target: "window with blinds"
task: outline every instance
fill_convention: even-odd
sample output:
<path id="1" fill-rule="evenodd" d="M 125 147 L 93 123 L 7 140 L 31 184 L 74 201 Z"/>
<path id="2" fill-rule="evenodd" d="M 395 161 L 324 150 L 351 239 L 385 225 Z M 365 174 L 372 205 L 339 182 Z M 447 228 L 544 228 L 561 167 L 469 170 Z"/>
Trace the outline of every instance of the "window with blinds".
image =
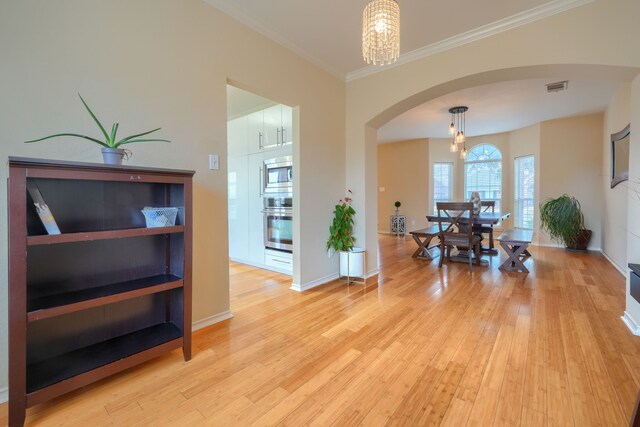
<path id="1" fill-rule="evenodd" d="M 517 228 L 533 229 L 534 223 L 534 202 L 535 180 L 535 161 L 534 156 L 522 156 L 514 159 L 514 223 Z"/>
<path id="2" fill-rule="evenodd" d="M 464 199 L 469 200 L 473 191 L 479 192 L 481 200 L 485 201 L 495 201 L 495 212 L 501 212 L 502 186 L 502 158 L 500 150 L 496 147 L 488 144 L 481 144 L 469 150 L 465 163 L 464 177 L 465 181 L 464 186 L 465 190 Z"/>
<path id="3" fill-rule="evenodd" d="M 433 206 L 434 214 L 437 214 L 437 203 L 440 202 L 452 201 L 453 167 L 453 163 L 439 163 L 434 163 L 433 184 Z"/>

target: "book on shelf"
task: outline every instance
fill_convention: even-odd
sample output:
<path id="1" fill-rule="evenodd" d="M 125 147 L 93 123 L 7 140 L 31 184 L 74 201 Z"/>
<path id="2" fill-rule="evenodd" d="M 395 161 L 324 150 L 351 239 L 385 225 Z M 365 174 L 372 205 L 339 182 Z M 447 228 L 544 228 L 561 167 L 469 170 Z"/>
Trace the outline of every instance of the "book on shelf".
<path id="1" fill-rule="evenodd" d="M 61 233 L 56 221 L 44 199 L 36 183 L 31 180 L 27 180 L 27 190 L 32 200 L 37 213 L 48 234 L 51 235 L 57 235 Z"/>

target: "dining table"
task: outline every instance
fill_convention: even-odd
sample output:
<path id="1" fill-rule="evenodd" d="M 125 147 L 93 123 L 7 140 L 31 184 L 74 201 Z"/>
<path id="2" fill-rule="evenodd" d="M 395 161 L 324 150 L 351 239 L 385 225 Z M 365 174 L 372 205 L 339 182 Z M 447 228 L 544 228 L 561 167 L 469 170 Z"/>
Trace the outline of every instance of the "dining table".
<path id="1" fill-rule="evenodd" d="M 483 212 L 485 211 L 475 214 L 473 219 L 473 223 L 479 225 L 487 225 L 494 226 L 500 222 L 510 217 L 511 213 L 509 212 L 504 213 L 502 212 Z M 490 242 L 489 248 L 481 244 L 481 253 L 486 254 L 491 256 L 496 255 L 499 253 L 497 249 L 493 248 L 494 245 Z M 437 223 L 439 218 L 438 214 L 430 214 L 426 216 L 428 221 Z M 466 217 L 468 223 L 469 216 L 467 212 L 460 217 L 462 223 Z M 445 223 L 448 217 L 446 215 L 441 217 Z M 468 262 L 468 259 L 464 255 L 464 262 Z"/>

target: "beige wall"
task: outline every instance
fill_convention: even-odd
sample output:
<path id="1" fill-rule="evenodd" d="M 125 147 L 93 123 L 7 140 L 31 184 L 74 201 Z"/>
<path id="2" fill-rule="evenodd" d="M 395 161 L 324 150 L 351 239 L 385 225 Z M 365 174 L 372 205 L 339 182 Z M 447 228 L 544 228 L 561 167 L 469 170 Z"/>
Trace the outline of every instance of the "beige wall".
<path id="1" fill-rule="evenodd" d="M 0 2 L 0 94 L 0 127 L 4 131 L 0 151 L 2 174 L 6 177 L 6 159 L 8 155 L 100 162 L 99 147 L 83 141 L 61 140 L 25 145 L 24 140 L 62 131 L 96 134 L 96 129 L 76 96 L 79 91 L 104 122 L 120 121 L 122 135 L 162 126 L 158 135 L 173 140 L 172 144 L 140 144 L 130 147 L 135 154 L 129 164 L 196 170 L 194 186 L 193 316 L 195 321 L 206 320 L 229 309 L 227 231 L 226 124 L 226 88 L 227 78 L 259 95 L 296 107 L 293 116 L 298 129 L 294 139 L 297 208 L 294 218 L 297 236 L 294 281 L 303 287 L 337 273 L 337 258 L 327 258 L 324 248 L 335 200 L 345 193 L 345 84 L 199 0 L 123 0 L 97 1 L 61 0 L 54 2 L 27 0 Z M 0 394 L 6 385 L 7 357 L 7 266 L 5 261 L 0 264 Z M 5 214 L 0 222 L 0 259 L 7 259 L 7 224 Z M 210 171 L 207 167 L 208 153 L 221 154 L 221 171 Z M 0 212 L 6 212 L 6 185 L 0 186 Z"/>
<path id="2" fill-rule="evenodd" d="M 419 139 L 378 145 L 378 184 L 379 188 L 378 209 L 378 231 L 383 232 L 390 232 L 389 216 L 395 213 L 395 201 L 401 201 L 400 214 L 406 216 L 406 232 L 426 227 L 429 223 L 426 219 L 431 191 L 429 184 L 431 174 L 428 168 L 429 162 L 429 139 Z M 383 186 L 385 191 L 380 191 Z"/>
<path id="3" fill-rule="evenodd" d="M 628 182 L 619 183 L 615 188 L 611 189 L 611 134 L 621 131 L 630 122 L 631 84 L 622 84 L 605 111 L 602 141 L 602 174 L 603 202 L 602 225 L 602 250 L 621 271 L 626 271 L 627 255 L 627 225 L 628 203 Z"/>
<path id="4" fill-rule="evenodd" d="M 438 162 L 449 163 L 453 163 L 453 171 L 452 194 L 453 200 L 462 200 L 462 187 L 460 183 L 461 176 L 458 171 L 462 168 L 462 161 L 459 156 L 459 152 L 452 153 L 450 150 L 451 139 L 429 139 L 429 200 L 428 209 L 430 213 L 434 211 L 433 193 L 434 179 L 433 171 L 434 169 L 434 163 Z"/>
<path id="5" fill-rule="evenodd" d="M 603 113 L 590 115 L 542 122 L 540 126 L 540 200 L 544 201 L 548 197 L 555 198 L 565 194 L 576 197 L 580 203 L 585 217 L 585 226 L 594 232 L 588 248 L 595 249 L 601 249 L 601 215 L 603 199 L 602 194 L 602 141 Z M 545 245 L 557 245 L 542 231 L 539 236 L 539 243 Z"/>

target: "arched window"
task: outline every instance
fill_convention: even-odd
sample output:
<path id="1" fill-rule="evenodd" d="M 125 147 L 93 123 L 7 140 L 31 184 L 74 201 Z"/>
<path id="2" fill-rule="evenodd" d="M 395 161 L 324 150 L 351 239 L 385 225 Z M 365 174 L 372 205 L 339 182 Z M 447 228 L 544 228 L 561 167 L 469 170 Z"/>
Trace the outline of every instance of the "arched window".
<path id="1" fill-rule="evenodd" d="M 496 202 L 495 209 L 497 212 L 501 212 L 502 186 L 502 156 L 500 151 L 497 147 L 487 144 L 480 144 L 469 150 L 465 163 L 464 176 L 465 200 L 469 200 L 473 191 L 479 191 L 481 200 L 492 200 Z"/>

